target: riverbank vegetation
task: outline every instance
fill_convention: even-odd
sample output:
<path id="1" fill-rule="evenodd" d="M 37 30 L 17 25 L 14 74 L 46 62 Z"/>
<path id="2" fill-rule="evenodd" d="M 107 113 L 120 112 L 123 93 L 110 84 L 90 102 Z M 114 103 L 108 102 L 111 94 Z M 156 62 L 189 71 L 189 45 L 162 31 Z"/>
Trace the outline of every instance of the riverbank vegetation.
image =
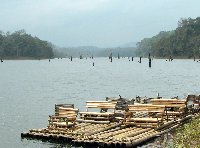
<path id="1" fill-rule="evenodd" d="M 174 140 L 175 146 L 175 147 L 180 148 L 189 148 L 191 147 L 196 148 L 200 148 L 200 116 L 199 116 L 195 119 L 194 119 L 189 123 L 184 125 L 184 126 L 179 129 L 176 135 Z"/>
<path id="2" fill-rule="evenodd" d="M 161 31 L 158 35 L 154 36 L 151 38 L 146 38 L 137 43 L 137 48 L 136 52 L 137 56 L 148 56 L 149 52 L 150 54 L 156 57 L 160 57 L 169 58 L 170 56 L 174 57 L 191 58 L 195 56 L 198 57 L 200 56 L 200 17 L 195 18 L 197 19 L 188 18 L 186 19 L 182 19 L 178 22 L 178 26 L 175 30 L 171 31 Z"/>
<path id="3" fill-rule="evenodd" d="M 35 37 L 33 37 L 25 32 L 24 30 L 20 30 L 13 33 L 8 32 L 6 33 L 5 33 L 1 31 L 0 34 L 0 58 L 12 59 L 16 59 L 31 58 L 31 59 L 36 58 L 49 58 L 53 57 L 53 50 L 51 44 L 46 41 L 40 40 L 39 38 Z"/>

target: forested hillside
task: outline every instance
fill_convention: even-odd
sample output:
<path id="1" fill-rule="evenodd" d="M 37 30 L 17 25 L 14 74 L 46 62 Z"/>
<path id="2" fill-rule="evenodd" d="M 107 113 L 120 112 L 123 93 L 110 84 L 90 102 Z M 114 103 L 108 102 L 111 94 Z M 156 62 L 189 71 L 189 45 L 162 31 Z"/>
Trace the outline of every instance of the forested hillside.
<path id="1" fill-rule="evenodd" d="M 25 32 L 24 30 L 20 30 L 10 34 L 9 32 L 5 33 L 4 32 L 0 32 L 0 58 L 18 58 L 22 57 L 39 58 L 49 58 L 53 57 L 53 51 L 51 45 L 51 44 L 46 41 L 43 41 L 36 37 L 33 37 Z"/>
<path id="2" fill-rule="evenodd" d="M 170 57 L 168 56 L 177 57 L 190 58 L 196 56 L 200 57 L 200 17 L 199 17 L 195 19 L 187 18 L 189 19 L 182 19 L 178 22 L 178 26 L 175 30 L 166 32 L 164 31 L 161 32 L 157 35 L 151 38 L 146 38 L 141 41 L 141 42 L 137 43 L 137 48 L 136 52 L 137 56 L 147 56 L 149 52 L 150 54 L 156 57 Z"/>

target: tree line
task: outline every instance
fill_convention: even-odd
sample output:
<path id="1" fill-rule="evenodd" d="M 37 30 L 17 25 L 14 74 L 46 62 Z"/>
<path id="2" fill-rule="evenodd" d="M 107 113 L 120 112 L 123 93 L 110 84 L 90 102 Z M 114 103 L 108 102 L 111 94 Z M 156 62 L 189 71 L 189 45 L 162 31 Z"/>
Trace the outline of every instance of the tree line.
<path id="1" fill-rule="evenodd" d="M 182 19 L 178 22 L 178 26 L 175 30 L 171 31 L 162 31 L 158 34 L 157 35 L 152 37 L 153 38 L 146 38 L 137 43 L 136 55 L 139 56 L 147 56 L 150 52 L 152 56 L 159 57 L 166 57 L 166 58 L 171 56 L 173 57 L 188 58 L 195 57 L 193 56 L 199 57 L 200 55 L 200 16 L 195 19 L 190 18 Z"/>
<path id="2" fill-rule="evenodd" d="M 13 33 L 8 32 L 6 33 L 0 31 L 0 58 L 18 58 L 22 57 L 39 58 L 51 58 L 54 56 L 53 51 L 51 44 L 46 41 L 40 40 L 39 38 L 35 37 L 33 37 L 25 32 L 25 30 L 20 30 Z"/>

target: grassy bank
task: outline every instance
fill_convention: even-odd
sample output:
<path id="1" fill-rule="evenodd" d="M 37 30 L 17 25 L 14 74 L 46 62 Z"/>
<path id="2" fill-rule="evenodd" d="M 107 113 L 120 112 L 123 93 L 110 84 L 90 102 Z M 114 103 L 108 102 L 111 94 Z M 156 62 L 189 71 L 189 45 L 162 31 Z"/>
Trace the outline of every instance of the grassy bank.
<path id="1" fill-rule="evenodd" d="M 200 114 L 198 117 L 194 119 L 189 123 L 185 124 L 183 127 L 179 128 L 176 135 L 175 136 L 174 140 L 174 144 L 176 148 L 200 148 Z"/>

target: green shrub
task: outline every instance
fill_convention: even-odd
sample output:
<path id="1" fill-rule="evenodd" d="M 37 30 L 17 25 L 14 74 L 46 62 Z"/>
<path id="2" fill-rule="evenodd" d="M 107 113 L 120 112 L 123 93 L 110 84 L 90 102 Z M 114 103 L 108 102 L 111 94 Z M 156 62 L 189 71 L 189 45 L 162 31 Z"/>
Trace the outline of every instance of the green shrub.
<path id="1" fill-rule="evenodd" d="M 190 147 L 196 148 L 200 148 L 200 116 L 196 117 L 198 118 L 192 120 L 190 123 L 186 124 L 182 127 L 178 129 L 176 136 L 175 134 L 174 142 L 174 146 L 177 148 L 192 148 Z"/>

